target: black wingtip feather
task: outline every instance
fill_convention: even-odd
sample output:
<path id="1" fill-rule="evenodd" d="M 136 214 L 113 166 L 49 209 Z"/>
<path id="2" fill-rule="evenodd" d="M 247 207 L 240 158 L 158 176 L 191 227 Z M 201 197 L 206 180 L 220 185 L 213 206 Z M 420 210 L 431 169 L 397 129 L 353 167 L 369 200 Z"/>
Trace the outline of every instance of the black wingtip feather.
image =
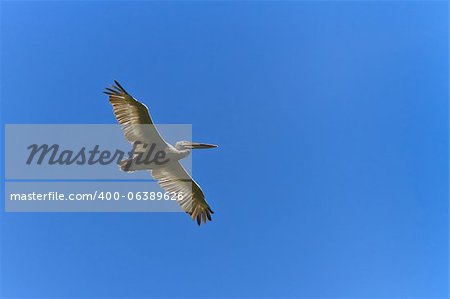
<path id="1" fill-rule="evenodd" d="M 126 91 L 117 80 L 114 80 L 114 82 L 117 86 L 118 87 L 122 90 L 120 91 L 122 91 L 126 94 L 128 94 Z"/>
<path id="2" fill-rule="evenodd" d="M 116 90 L 114 90 L 110 88 L 106 87 L 105 89 L 110 92 L 115 93 L 113 94 L 118 94 L 118 91 Z"/>

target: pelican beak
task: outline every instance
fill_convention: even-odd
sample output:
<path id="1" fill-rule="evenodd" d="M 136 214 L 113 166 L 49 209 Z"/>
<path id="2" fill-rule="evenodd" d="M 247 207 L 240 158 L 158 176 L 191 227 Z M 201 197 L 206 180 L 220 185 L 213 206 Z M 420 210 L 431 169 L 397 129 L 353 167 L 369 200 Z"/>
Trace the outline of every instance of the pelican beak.
<path id="1" fill-rule="evenodd" d="M 203 149 L 214 148 L 218 147 L 217 145 L 202 143 L 192 143 L 190 144 L 192 149 Z"/>

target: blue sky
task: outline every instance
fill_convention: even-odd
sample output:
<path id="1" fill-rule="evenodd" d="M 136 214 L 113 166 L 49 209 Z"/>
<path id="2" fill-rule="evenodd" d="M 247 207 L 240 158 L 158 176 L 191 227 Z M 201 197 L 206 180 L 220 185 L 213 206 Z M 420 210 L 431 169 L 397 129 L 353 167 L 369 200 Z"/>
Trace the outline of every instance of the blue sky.
<path id="1" fill-rule="evenodd" d="M 192 124 L 194 140 L 220 144 L 220 149 L 193 154 L 194 173 L 215 213 L 214 221 L 200 228 L 181 213 L 1 213 L 1 296 L 7 298 L 100 298 L 200 298 L 294 297 L 298 298 L 363 297 L 448 298 L 448 2 L 405 1 L 193 2 L 115 2 L 97 1 L 1 2 L 1 110 L 3 123 L 115 123 L 108 101 L 100 91 L 115 78 L 150 108 L 156 123 Z"/>

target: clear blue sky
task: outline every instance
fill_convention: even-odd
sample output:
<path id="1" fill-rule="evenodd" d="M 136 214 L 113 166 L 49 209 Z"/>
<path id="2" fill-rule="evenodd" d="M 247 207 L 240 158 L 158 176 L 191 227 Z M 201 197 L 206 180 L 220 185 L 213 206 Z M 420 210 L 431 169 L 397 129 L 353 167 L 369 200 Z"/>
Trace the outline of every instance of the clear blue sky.
<path id="1" fill-rule="evenodd" d="M 448 298 L 448 63 L 448 5 L 447 1 L 225 2 L 147 2 L 60 1 L 38 2 L 1 2 L 1 110 L 4 123 L 116 123 L 102 88 L 116 79 L 149 106 L 157 123 L 193 124 L 194 140 L 220 144 L 220 149 L 194 154 L 194 172 L 215 212 L 213 222 L 199 228 L 182 213 L 1 213 L 1 249 L 2 297 L 104 298 L 149 298 L 184 297 L 191 298 L 296 297 L 300 298 L 359 297 Z"/>

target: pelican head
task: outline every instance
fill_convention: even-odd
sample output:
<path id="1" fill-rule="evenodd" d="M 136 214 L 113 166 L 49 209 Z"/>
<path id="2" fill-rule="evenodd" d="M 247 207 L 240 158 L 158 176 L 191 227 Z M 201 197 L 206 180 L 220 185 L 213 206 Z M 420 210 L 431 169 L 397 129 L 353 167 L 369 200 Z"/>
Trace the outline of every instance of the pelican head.
<path id="1" fill-rule="evenodd" d="M 204 143 L 198 143 L 187 141 L 180 141 L 178 142 L 177 142 L 175 147 L 179 150 L 184 150 L 189 149 L 187 150 L 196 149 L 205 149 L 219 147 L 216 145 Z"/>

